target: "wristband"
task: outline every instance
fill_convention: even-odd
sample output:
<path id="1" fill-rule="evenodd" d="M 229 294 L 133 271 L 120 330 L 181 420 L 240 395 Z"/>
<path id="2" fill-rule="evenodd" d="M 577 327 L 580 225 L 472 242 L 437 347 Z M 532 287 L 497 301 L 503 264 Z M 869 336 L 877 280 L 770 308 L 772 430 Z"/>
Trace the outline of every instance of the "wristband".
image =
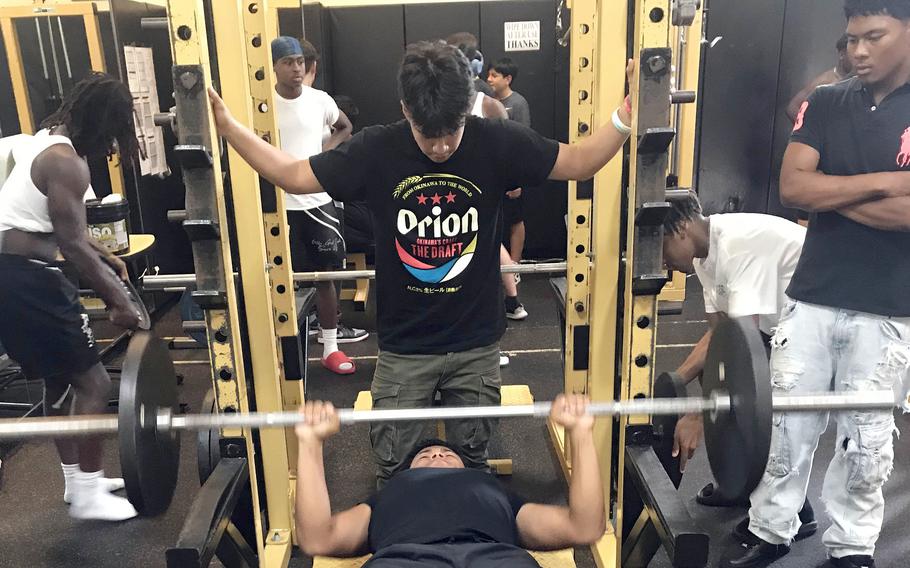
<path id="1" fill-rule="evenodd" d="M 625 136 L 629 136 L 632 132 L 632 128 L 624 124 L 620 118 L 618 114 L 619 109 L 615 109 L 612 115 L 612 121 L 613 125 L 619 133 Z"/>

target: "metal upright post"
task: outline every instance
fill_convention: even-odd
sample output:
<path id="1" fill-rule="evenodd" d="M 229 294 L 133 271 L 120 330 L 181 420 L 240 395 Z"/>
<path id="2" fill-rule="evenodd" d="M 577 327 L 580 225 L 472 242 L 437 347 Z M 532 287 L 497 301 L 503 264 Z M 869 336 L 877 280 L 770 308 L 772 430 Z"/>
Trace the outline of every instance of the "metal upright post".
<path id="1" fill-rule="evenodd" d="M 277 326 L 289 321 L 294 323 L 292 330 L 296 333 L 290 272 L 283 208 L 279 208 L 281 218 L 268 223 L 267 203 L 283 204 L 282 191 L 267 183 L 232 149 L 228 151 L 234 227 L 236 231 L 247 336 L 257 411 L 280 411 L 285 409 L 283 394 L 285 384 Z M 269 8 L 267 0 L 219 4 L 212 12 L 219 69 L 219 77 L 225 102 L 239 121 L 273 143 L 277 143 L 277 130 L 271 110 L 270 66 L 263 65 L 269 58 L 269 44 L 277 29 Z M 293 487 L 290 470 L 296 456 L 296 440 L 292 431 L 276 431 L 259 433 L 259 448 L 262 464 L 261 479 L 265 488 L 268 529 L 260 556 L 260 566 L 286 566 L 290 556 L 293 531 L 292 499 Z M 269 250 L 266 234 L 275 235 L 284 243 L 284 250 Z M 290 309 L 275 304 L 276 299 L 290 302 Z M 294 382 L 302 397 L 302 379 Z"/>

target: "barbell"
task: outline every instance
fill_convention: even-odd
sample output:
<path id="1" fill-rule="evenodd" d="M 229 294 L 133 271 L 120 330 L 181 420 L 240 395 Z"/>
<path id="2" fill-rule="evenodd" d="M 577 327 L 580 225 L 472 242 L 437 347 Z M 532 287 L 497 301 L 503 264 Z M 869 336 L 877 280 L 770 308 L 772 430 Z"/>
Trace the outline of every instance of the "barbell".
<path id="1" fill-rule="evenodd" d="M 375 269 L 365 270 L 345 270 L 310 272 L 295 272 L 292 279 L 296 282 L 311 282 L 334 281 L 364 279 L 374 279 L 376 274 Z M 147 275 L 141 278 L 141 287 L 146 290 L 161 290 L 193 287 L 196 283 L 196 274 L 171 274 L 169 275 Z M 543 274 L 560 273 L 565 274 L 567 267 L 567 262 L 552 262 L 548 263 L 538 263 L 516 264 L 501 266 L 501 272 L 523 274 L 536 273 Z"/>
<path id="2" fill-rule="evenodd" d="M 719 488 L 728 496 L 747 496 L 760 480 L 769 456 L 772 412 L 846 410 L 891 411 L 896 405 L 892 391 L 771 396 L 767 357 L 753 319 L 723 319 L 716 325 L 708 351 L 703 381 L 704 397 L 647 398 L 591 403 L 587 411 L 594 416 L 611 417 L 638 415 L 660 416 L 699 413 L 705 414 L 705 438 L 709 461 Z M 78 416 L 0 420 L 0 440 L 39 437 L 118 433 L 121 464 L 128 498 L 142 515 L 155 515 L 167 509 L 175 492 L 179 460 L 179 431 L 230 428 L 284 428 L 296 425 L 302 416 L 297 412 L 265 412 L 176 415 L 172 410 L 176 405 L 176 378 L 166 343 L 146 331 L 134 333 L 123 361 L 118 415 Z M 548 401 L 528 405 L 506 406 L 450 407 L 366 410 L 339 409 L 341 424 L 376 422 L 525 417 L 547 417 L 552 406 Z"/>

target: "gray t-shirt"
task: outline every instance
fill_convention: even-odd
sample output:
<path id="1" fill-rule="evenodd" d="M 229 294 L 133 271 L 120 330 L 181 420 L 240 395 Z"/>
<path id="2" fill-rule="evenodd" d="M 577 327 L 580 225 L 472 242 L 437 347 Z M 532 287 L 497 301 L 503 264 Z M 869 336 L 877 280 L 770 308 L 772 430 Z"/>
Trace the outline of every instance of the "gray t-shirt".
<path id="1" fill-rule="evenodd" d="M 526 99 L 517 92 L 513 91 L 511 95 L 501 100 L 508 113 L 510 119 L 529 127 L 531 126 L 531 121 L 529 105 Z"/>

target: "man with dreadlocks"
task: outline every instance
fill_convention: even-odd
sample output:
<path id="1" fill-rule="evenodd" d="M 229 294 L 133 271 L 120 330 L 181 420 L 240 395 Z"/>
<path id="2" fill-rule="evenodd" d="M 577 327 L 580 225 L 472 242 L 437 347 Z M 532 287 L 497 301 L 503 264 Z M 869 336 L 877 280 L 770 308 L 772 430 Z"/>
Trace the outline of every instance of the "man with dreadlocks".
<path id="1" fill-rule="evenodd" d="M 706 314 L 710 327 L 676 371 L 687 384 L 702 374 L 713 327 L 721 316 L 754 318 L 769 349 L 771 337 L 787 301 L 785 293 L 799 259 L 806 232 L 804 227 L 783 218 L 761 214 L 739 213 L 704 216 L 698 198 L 691 191 L 682 198 L 671 200 L 671 209 L 664 223 L 664 261 L 668 268 L 690 274 L 694 272 L 702 285 Z M 676 427 L 673 452 L 680 457 L 680 469 L 684 470 L 688 460 L 693 456 L 703 432 L 702 415 L 690 414 L 681 418 Z M 706 505 L 721 506 L 730 504 L 720 489 L 708 484 L 697 496 L 698 502 Z M 818 530 L 812 509 L 808 502 L 801 513 L 802 527 L 799 537 L 804 538 Z"/>
<path id="2" fill-rule="evenodd" d="M 134 131 L 132 95 L 124 84 L 105 74 L 94 73 L 76 85 L 58 111 L 42 122 L 42 129 L 15 153 L 16 164 L 0 191 L 0 340 L 29 378 L 45 380 L 44 410 L 47 415 L 103 413 L 112 385 L 100 358 L 89 320 L 79 301 L 77 289 L 54 264 L 59 251 L 106 303 L 112 323 L 125 328 L 136 328 L 139 319 L 117 278 L 104 265 L 112 266 L 122 279 L 127 276 L 123 262 L 104 252 L 87 236 L 84 199 L 91 190 L 87 159 L 109 156 L 117 147 L 125 161 L 134 157 L 138 146 Z M 136 516 L 136 511 L 126 499 L 109 492 L 123 487 L 123 479 L 104 479 L 101 463 L 102 444 L 99 436 L 56 439 L 65 480 L 64 502 L 71 503 L 70 513 L 73 518 L 118 521 Z"/>

